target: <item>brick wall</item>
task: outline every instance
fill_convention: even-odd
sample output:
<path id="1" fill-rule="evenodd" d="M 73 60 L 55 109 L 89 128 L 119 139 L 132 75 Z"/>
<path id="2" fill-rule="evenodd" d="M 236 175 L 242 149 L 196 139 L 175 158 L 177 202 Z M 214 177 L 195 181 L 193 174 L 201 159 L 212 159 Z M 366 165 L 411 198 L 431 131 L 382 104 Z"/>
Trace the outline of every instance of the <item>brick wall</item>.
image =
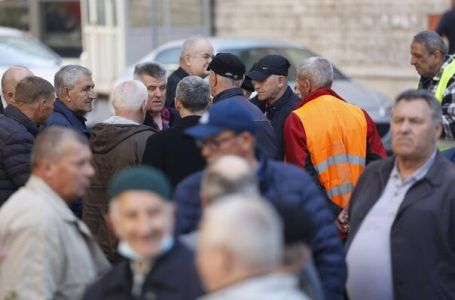
<path id="1" fill-rule="evenodd" d="M 382 88 L 386 94 L 393 95 L 403 88 L 415 86 L 416 75 L 413 67 L 409 65 L 409 44 L 414 34 L 428 27 L 428 15 L 441 13 L 450 7 L 450 0 L 384 0 L 378 1 L 364 0 L 216 0 L 215 13 L 215 28 L 218 36 L 274 38 L 297 42 L 310 48 L 328 58 L 353 76 Z"/>

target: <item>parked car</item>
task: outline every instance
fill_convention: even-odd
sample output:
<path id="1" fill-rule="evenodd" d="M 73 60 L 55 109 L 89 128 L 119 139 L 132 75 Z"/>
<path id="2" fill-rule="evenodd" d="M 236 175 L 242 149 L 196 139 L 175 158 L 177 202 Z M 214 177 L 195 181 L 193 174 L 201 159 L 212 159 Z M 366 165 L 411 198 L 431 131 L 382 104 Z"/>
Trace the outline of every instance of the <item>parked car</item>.
<path id="1" fill-rule="evenodd" d="M 249 70 L 256 61 L 263 56 L 269 54 L 278 54 L 288 58 L 292 66 L 289 73 L 288 77 L 291 87 L 295 87 L 296 69 L 300 62 L 309 57 L 313 56 L 317 56 L 317 54 L 306 48 L 293 43 L 275 40 L 268 40 L 244 38 L 209 38 L 216 52 L 229 52 L 239 56 Z M 376 90 L 351 79 L 340 70 L 334 66 L 334 82 L 332 88 L 344 98 L 350 102 L 366 110 L 375 122 L 386 149 L 390 152 L 390 137 L 391 102 L 387 97 Z M 180 52 L 183 40 L 179 40 L 169 42 L 155 49 L 141 59 L 141 60 L 130 66 L 120 75 L 116 82 L 118 82 L 133 78 L 134 67 L 137 63 L 141 63 L 151 61 L 159 62 L 165 66 L 170 73 L 178 68 Z"/>
<path id="2" fill-rule="evenodd" d="M 23 66 L 27 67 L 37 76 L 44 78 L 53 84 L 54 75 L 62 65 L 62 58 L 52 50 L 38 40 L 24 32 L 16 29 L 4 27 L 0 27 L 0 79 L 5 70 L 12 66 Z"/>

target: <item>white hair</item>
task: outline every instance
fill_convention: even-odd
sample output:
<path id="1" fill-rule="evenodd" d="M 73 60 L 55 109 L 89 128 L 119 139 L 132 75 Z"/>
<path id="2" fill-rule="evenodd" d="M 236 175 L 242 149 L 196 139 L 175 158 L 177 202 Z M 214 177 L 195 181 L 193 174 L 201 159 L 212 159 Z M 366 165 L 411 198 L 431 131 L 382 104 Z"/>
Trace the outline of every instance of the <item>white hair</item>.
<path id="1" fill-rule="evenodd" d="M 139 111 L 142 106 L 147 102 L 148 98 L 148 94 L 147 89 L 143 83 L 137 80 L 130 80 L 122 82 L 115 87 L 112 93 L 112 105 L 115 110 L 122 109 L 134 112 Z"/>
<path id="2" fill-rule="evenodd" d="M 301 79 L 305 78 L 311 81 L 311 82 L 316 88 L 331 87 L 333 82 L 333 67 L 330 62 L 326 59 L 321 57 L 310 57 L 302 62 L 299 66 L 297 72 L 297 78 Z"/>
<path id="3" fill-rule="evenodd" d="M 273 270 L 279 266 L 281 262 L 283 253 L 283 238 L 281 221 L 278 215 L 268 202 L 259 198 L 250 197 L 243 195 L 234 195 L 232 196 L 223 198 L 208 207 L 204 212 L 204 225 L 201 230 L 200 235 L 201 244 L 206 244 L 223 247 L 232 255 L 237 264 L 254 272 L 256 270 Z"/>

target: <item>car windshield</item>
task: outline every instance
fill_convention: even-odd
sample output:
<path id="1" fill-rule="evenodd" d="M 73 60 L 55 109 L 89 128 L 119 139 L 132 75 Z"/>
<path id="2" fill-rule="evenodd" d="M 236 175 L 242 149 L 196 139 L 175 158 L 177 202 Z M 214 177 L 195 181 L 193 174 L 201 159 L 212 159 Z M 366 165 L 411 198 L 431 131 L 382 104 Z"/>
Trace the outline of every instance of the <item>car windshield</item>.
<path id="1" fill-rule="evenodd" d="M 0 65 L 6 66 L 11 65 L 40 66 L 45 66 L 54 65 L 59 63 L 59 58 L 52 52 L 33 38 L 28 38 L 13 36 L 15 37 L 7 36 L 0 36 Z"/>
<path id="2" fill-rule="evenodd" d="M 226 52 L 236 54 L 245 64 L 247 70 L 250 70 L 254 63 L 258 61 L 262 56 L 270 54 L 277 54 L 288 58 L 292 66 L 289 71 L 288 78 L 291 81 L 295 81 L 296 77 L 296 68 L 303 60 L 312 56 L 318 55 L 306 49 L 302 48 L 261 47 L 247 48 L 230 48 L 226 48 L 218 49 L 218 52 Z M 174 48 L 170 48 L 160 52 L 157 56 L 155 60 L 165 65 L 169 72 L 171 72 L 178 68 L 180 52 L 179 46 Z M 334 67 L 334 80 L 346 80 L 349 78 L 341 72 L 341 71 Z"/>
<path id="3" fill-rule="evenodd" d="M 237 49 L 223 49 L 223 52 L 229 52 L 234 54 L 240 57 L 245 64 L 247 70 L 250 70 L 254 63 L 258 61 L 262 57 L 266 55 L 273 54 L 280 55 L 287 58 L 290 62 L 292 66 L 289 70 L 288 77 L 289 81 L 296 81 L 296 67 L 304 60 L 308 58 L 314 56 L 318 55 L 306 49 L 296 48 L 283 48 L 257 47 L 259 48 Z M 334 80 L 344 80 L 349 79 L 345 75 L 336 68 L 334 68 Z"/>

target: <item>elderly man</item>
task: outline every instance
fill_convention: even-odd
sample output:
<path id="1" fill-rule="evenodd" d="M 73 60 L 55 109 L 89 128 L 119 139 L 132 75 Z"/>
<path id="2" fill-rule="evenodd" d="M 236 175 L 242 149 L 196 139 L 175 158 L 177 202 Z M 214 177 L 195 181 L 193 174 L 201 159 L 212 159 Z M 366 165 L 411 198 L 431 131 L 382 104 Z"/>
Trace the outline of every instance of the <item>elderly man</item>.
<path id="1" fill-rule="evenodd" d="M 218 53 L 211 62 L 208 67 L 209 72 L 209 81 L 214 104 L 220 101 L 230 101 L 247 109 L 254 118 L 255 123 L 258 128 L 256 132 L 257 143 L 260 154 L 270 158 L 278 158 L 277 146 L 277 142 L 273 128 L 267 119 L 259 109 L 245 98 L 241 87 L 245 72 L 245 65 L 238 57 L 230 53 Z"/>
<path id="2" fill-rule="evenodd" d="M 413 65 L 420 76 L 420 79 L 418 88 L 426 90 L 433 94 L 440 103 L 442 110 L 442 122 L 443 128 L 442 137 L 446 139 L 455 139 L 455 55 L 448 55 L 447 46 L 442 39 L 436 32 L 428 31 L 422 31 L 415 35 L 410 47 L 411 53 L 411 65 Z"/>
<path id="3" fill-rule="evenodd" d="M 284 131 L 284 138 L 286 161 L 305 168 L 321 186 L 329 198 L 333 211 L 337 214 L 348 205 L 352 191 L 358 179 L 366 164 L 372 160 L 385 157 L 386 153 L 374 122 L 365 111 L 345 101 L 331 89 L 333 78 L 333 68 L 329 61 L 320 57 L 311 57 L 303 62 L 299 67 L 297 73 L 297 88 L 303 97 L 302 101 L 286 120 Z"/>
<path id="4" fill-rule="evenodd" d="M 84 67 L 77 65 L 68 65 L 63 67 L 55 74 L 54 83 L 57 95 L 57 99 L 54 106 L 54 111 L 48 121 L 47 126 L 59 126 L 73 129 L 83 134 L 90 138 L 90 134 L 86 126 L 86 120 L 84 115 L 92 110 L 93 106 L 93 102 L 96 96 L 94 89 L 94 85 L 91 71 Z"/>
<path id="5" fill-rule="evenodd" d="M 208 75 L 207 67 L 211 60 L 214 54 L 214 50 L 212 45 L 208 39 L 199 37 L 186 39 L 182 46 L 179 62 L 179 68 L 170 75 L 168 79 L 168 84 L 166 94 L 166 107 L 174 107 L 175 101 L 174 103 L 176 87 L 178 82 L 187 76 L 192 75 L 204 78 Z"/>
<path id="6" fill-rule="evenodd" d="M 92 178 L 89 190 L 83 201 L 83 219 L 95 236 L 109 260 L 114 261 L 118 259 L 117 250 L 117 240 L 107 226 L 104 218 L 108 210 L 107 186 L 113 175 L 124 168 L 136 165 L 141 162 L 147 140 L 154 132 L 150 127 L 142 124 L 145 117 L 148 95 L 147 90 L 142 82 L 134 80 L 120 83 L 113 91 L 112 102 L 114 110 L 114 115 L 101 123 L 96 124 L 93 128 L 90 144 L 93 154 L 93 162 L 97 176 Z"/>
<path id="7" fill-rule="evenodd" d="M 257 94 L 251 101 L 261 109 L 270 121 L 274 129 L 278 147 L 278 155 L 279 159 L 284 159 L 284 147 L 283 134 L 284 124 L 288 116 L 300 102 L 300 98 L 294 93 L 288 83 L 288 72 L 291 65 L 285 57 L 278 55 L 266 55 L 257 62 L 246 76 L 252 79 L 252 83 Z"/>
<path id="8" fill-rule="evenodd" d="M 304 219 L 308 220 L 309 227 L 300 228 L 302 232 L 311 227 L 309 243 L 314 255 L 317 268 L 323 284 L 325 294 L 328 299 L 341 299 L 346 273 L 341 242 L 336 232 L 333 217 L 327 207 L 323 195 L 306 172 L 294 166 L 263 158 L 258 160 L 255 155 L 255 135 L 256 127 L 252 116 L 246 108 L 228 100 L 213 105 L 202 117 L 198 125 L 187 130 L 188 134 L 196 138 L 201 145 L 201 153 L 206 159 L 209 165 L 223 155 L 230 154 L 242 157 L 248 161 L 257 174 L 261 196 L 273 202 L 285 202 L 293 206 L 294 210 Z M 178 222 L 177 233 L 188 233 L 195 229 L 200 216 L 201 205 L 199 190 L 201 184 L 202 172 L 198 172 L 185 179 L 178 185 L 174 195 L 179 207 L 177 212 Z"/>
<path id="9" fill-rule="evenodd" d="M 279 218 L 272 208 L 265 201 L 239 196 L 223 200 L 208 207 L 205 212 L 200 231 L 197 260 L 199 270 L 205 286 L 210 294 L 200 300 L 249 299 L 271 299 L 302 300 L 307 298 L 298 290 L 296 278 L 287 273 L 277 272 L 281 265 L 283 240 L 281 224 Z"/>
<path id="10" fill-rule="evenodd" d="M 55 99 L 54 89 L 50 83 L 39 77 L 32 76 L 25 78 L 18 83 L 16 90 L 14 102 L 10 103 L 5 110 L 4 115 L 0 115 L 0 206 L 4 203 L 14 191 L 25 184 L 30 174 L 30 155 L 33 142 L 38 132 L 38 126 L 45 124 L 48 118 L 52 112 Z"/>
<path id="11" fill-rule="evenodd" d="M 148 139 L 142 161 L 144 164 L 148 164 L 159 169 L 164 172 L 170 180 L 171 184 L 174 188 L 183 179 L 189 175 L 204 168 L 206 163 L 194 141 L 194 140 L 184 134 L 185 130 L 197 124 L 202 114 L 208 107 L 210 103 L 210 92 L 208 83 L 202 79 L 196 76 L 189 76 L 182 79 L 177 86 L 176 93 L 175 106 L 181 118 L 178 124 L 167 130 L 159 132 Z"/>
<path id="12" fill-rule="evenodd" d="M 392 148 L 395 156 L 383 161 L 372 163 L 363 173 L 352 196 L 349 211 L 350 234 L 347 243 L 347 260 L 349 271 L 347 290 L 350 299 L 451 299 L 455 293 L 455 264 L 455 250 L 453 245 L 455 226 L 455 167 L 436 150 L 436 142 L 442 130 L 440 105 L 427 91 L 407 91 L 399 95 L 394 106 L 391 125 L 392 135 Z"/>
<path id="13" fill-rule="evenodd" d="M 202 290 L 194 263 L 192 252 L 177 240 L 173 238 L 174 212 L 174 205 L 169 201 L 171 194 L 171 187 L 166 177 L 158 170 L 148 167 L 134 167 L 121 172 L 114 177 L 110 185 L 109 192 L 110 200 L 109 217 L 115 233 L 120 240 L 119 251 L 127 260 L 118 264 L 114 268 L 88 289 L 84 298 L 96 300 L 101 299 L 144 299 L 193 300 L 202 294 Z"/>
<path id="14" fill-rule="evenodd" d="M 283 271 L 285 272 L 298 274 L 303 291 L 313 299 L 323 299 L 323 296 L 318 276 L 312 261 L 307 259 L 309 255 L 301 249 L 304 248 L 303 244 L 308 242 L 310 236 L 309 232 L 310 230 L 302 219 L 300 213 L 294 210 L 294 206 L 285 202 L 275 201 L 271 203 L 280 216 L 283 223 L 283 229 L 285 246 L 282 267 Z M 201 203 L 204 209 L 216 201 L 230 195 L 242 195 L 242 197 L 260 197 L 257 178 L 255 170 L 251 166 L 248 161 L 238 156 L 230 155 L 226 155 L 221 157 L 214 162 L 205 170 L 201 184 Z M 197 231 L 183 237 L 186 242 L 190 245 L 194 245 L 197 238 Z"/>
<path id="15" fill-rule="evenodd" d="M 134 72 L 134 78 L 142 82 L 146 87 L 148 91 L 148 96 L 147 111 L 144 124 L 152 127 L 155 132 L 157 132 L 170 127 L 179 121 L 178 113 L 172 108 L 165 107 L 165 98 L 167 87 L 166 69 L 160 63 L 145 63 L 136 65 Z"/>
<path id="16" fill-rule="evenodd" d="M 17 85 L 23 78 L 34 75 L 28 68 L 20 66 L 14 66 L 9 68 L 3 73 L 1 81 L 2 97 L 2 101 L 0 101 L 0 113 L 3 113 L 6 106 L 14 101 L 15 90 Z"/>
<path id="17" fill-rule="evenodd" d="M 32 174 L 26 185 L 16 192 L 0 210 L 0 248 L 5 252 L 0 265 L 0 299 L 80 299 L 87 284 L 108 267 L 108 263 L 85 224 L 78 220 L 68 207 L 68 203 L 79 197 L 83 196 L 89 184 L 89 179 L 95 174 L 91 162 L 91 154 L 86 138 L 73 130 L 62 128 L 49 128 L 42 132 L 35 141 L 31 155 L 32 167 Z"/>

